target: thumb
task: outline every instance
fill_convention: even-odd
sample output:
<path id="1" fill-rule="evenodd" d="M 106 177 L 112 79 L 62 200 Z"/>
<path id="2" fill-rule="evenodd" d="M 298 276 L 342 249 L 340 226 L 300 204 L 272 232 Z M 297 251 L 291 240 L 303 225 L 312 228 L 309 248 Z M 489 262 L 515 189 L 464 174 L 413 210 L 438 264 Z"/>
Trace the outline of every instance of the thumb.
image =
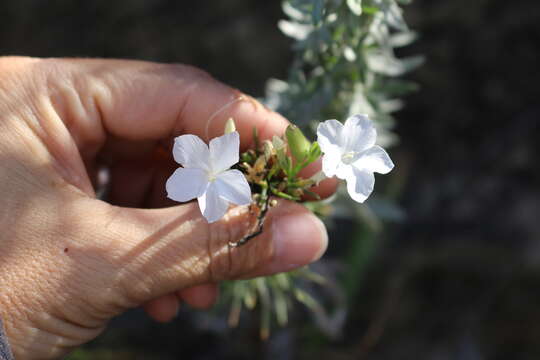
<path id="1" fill-rule="evenodd" d="M 225 280 L 250 278 L 291 270 L 319 259 L 327 247 L 327 234 L 323 223 L 303 206 L 292 202 L 281 201 L 269 210 L 262 233 L 241 247 L 230 247 L 228 243 L 237 241 L 247 234 L 251 218 L 247 207 L 233 207 L 221 221 L 209 224 L 201 215 L 196 202 L 165 209 L 143 209 L 119 208 L 100 202 L 101 206 L 109 207 L 106 211 L 100 211 L 102 218 L 100 229 L 105 232 L 99 238 L 108 239 L 122 233 L 121 239 L 115 242 L 115 249 L 110 249 L 115 255 L 118 271 L 115 277 L 118 287 L 133 307 L 159 296 L 192 286 Z"/>

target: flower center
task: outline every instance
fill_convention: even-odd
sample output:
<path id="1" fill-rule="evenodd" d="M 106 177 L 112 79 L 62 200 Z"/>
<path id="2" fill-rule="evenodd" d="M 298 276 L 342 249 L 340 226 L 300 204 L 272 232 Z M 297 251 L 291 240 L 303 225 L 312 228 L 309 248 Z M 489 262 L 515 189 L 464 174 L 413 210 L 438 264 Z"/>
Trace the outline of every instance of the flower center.
<path id="1" fill-rule="evenodd" d="M 217 177 L 216 175 L 212 173 L 208 173 L 207 176 L 209 182 L 211 182 L 215 181 Z"/>
<path id="2" fill-rule="evenodd" d="M 341 161 L 345 164 L 349 164 L 353 162 L 354 161 L 356 156 L 359 153 L 354 151 L 353 151 L 350 151 L 343 153 L 341 157 Z"/>

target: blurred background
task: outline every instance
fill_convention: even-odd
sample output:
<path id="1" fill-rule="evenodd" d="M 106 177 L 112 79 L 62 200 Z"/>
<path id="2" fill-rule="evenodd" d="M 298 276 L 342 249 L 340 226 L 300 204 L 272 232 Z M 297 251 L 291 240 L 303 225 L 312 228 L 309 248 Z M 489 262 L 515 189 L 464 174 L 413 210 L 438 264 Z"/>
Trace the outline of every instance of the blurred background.
<path id="1" fill-rule="evenodd" d="M 540 169 L 539 165 L 540 121 L 540 5 L 532 0 L 417 0 L 404 7 L 406 21 L 420 36 L 416 44 L 400 50 L 399 55 L 424 54 L 426 63 L 405 77 L 418 83 L 421 89 L 406 97 L 407 106 L 396 115 L 399 144 L 389 150 L 397 166 L 392 175 L 399 191 L 394 195 L 406 215 L 402 221 L 385 224 L 384 230 L 365 251 L 368 256 L 344 262 L 362 268 L 344 282 L 348 311 L 342 334 L 329 338 L 308 320 L 310 313 L 299 308 L 289 329 L 275 330 L 269 342 L 259 342 L 256 321 L 245 320 L 240 329 L 226 331 L 226 322 L 185 308 L 172 324 L 154 324 L 138 309 L 114 320 L 107 332 L 68 359 L 333 359 L 452 359 L 469 360 L 492 359 L 539 359 L 540 353 Z M 275 26 L 283 17 L 279 1 L 190 1 L 143 0 L 119 1 L 4 0 L 0 5 L 0 55 L 11 55 L 128 58 L 192 64 L 208 71 L 218 79 L 255 96 L 263 96 L 267 78 L 285 78 L 292 58 L 291 43 Z M 327 259 L 340 259 L 340 233 L 334 227 Z"/>

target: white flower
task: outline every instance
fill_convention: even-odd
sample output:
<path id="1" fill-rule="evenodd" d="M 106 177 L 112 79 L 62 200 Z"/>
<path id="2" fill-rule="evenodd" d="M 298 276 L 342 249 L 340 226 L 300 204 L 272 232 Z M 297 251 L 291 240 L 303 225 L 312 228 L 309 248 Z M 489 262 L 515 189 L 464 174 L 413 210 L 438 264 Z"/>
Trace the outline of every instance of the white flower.
<path id="1" fill-rule="evenodd" d="M 385 150 L 375 144 L 377 134 L 372 122 L 367 115 L 354 115 L 346 120 L 344 125 L 336 120 L 328 120 L 318 125 L 317 132 L 319 146 L 324 154 L 322 168 L 326 176 L 330 177 L 334 176 L 346 180 L 348 192 L 352 199 L 358 202 L 364 202 L 374 189 L 374 172 L 385 174 L 391 171 L 394 165 Z"/>
<path id="2" fill-rule="evenodd" d="M 211 140 L 208 147 L 199 137 L 192 135 L 183 135 L 176 138 L 174 144 L 173 153 L 175 161 L 184 166 L 177 169 L 166 182 L 166 188 L 169 198 L 176 201 L 183 202 L 197 198 L 201 212 L 210 224 L 218 220 L 226 213 L 230 202 L 241 206 L 251 203 L 251 191 L 246 179 L 239 170 L 228 169 L 239 161 L 239 133 L 235 131 Z"/>

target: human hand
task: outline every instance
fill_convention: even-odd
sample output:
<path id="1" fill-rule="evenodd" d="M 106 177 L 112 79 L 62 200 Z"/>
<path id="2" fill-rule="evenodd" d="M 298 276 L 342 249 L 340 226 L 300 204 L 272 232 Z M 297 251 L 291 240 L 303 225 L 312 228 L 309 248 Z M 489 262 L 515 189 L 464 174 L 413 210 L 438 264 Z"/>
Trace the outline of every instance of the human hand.
<path id="1" fill-rule="evenodd" d="M 186 133 L 198 135 L 206 141 L 222 134 L 224 121 L 233 116 L 241 137 L 241 148 L 250 147 L 252 127 L 257 127 L 262 139 L 283 133 L 288 123 L 281 116 L 268 110 L 251 98 L 218 82 L 203 72 L 188 66 L 117 60 L 34 59 L 9 57 L 0 59 L 0 192 L 3 208 L 0 218 L 0 312 L 13 352 L 18 359 L 55 358 L 92 339 L 104 329 L 109 319 L 131 308 L 142 305 L 155 320 L 166 321 L 174 317 L 181 300 L 195 307 L 206 307 L 213 303 L 217 295 L 216 283 L 222 280 L 254 277 L 294 269 L 318 259 L 326 248 L 327 236 L 322 222 L 300 205 L 285 201 L 272 208 L 263 234 L 242 247 L 232 248 L 226 244 L 241 237 L 248 213 L 244 207 L 232 208 L 222 221 L 210 224 L 202 217 L 196 202 L 175 206 L 165 197 L 164 182 L 177 166 L 168 152 L 174 137 Z M 94 186 L 98 180 L 98 169 L 105 164 L 110 170 L 110 185 L 107 202 L 96 199 Z M 336 188 L 332 179 L 322 182 L 317 192 L 324 197 Z"/>

